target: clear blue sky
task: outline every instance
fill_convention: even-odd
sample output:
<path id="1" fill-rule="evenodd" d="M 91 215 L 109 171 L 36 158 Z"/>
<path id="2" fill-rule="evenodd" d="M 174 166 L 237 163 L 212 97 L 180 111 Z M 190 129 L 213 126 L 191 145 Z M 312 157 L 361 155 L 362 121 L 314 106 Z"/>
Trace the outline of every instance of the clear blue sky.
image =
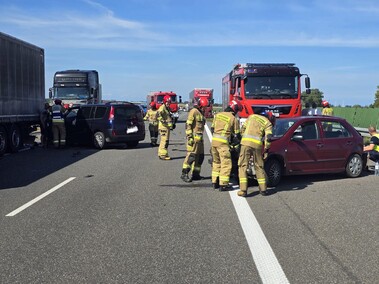
<path id="1" fill-rule="evenodd" d="M 311 87 L 320 89 L 327 100 L 336 105 L 372 104 L 379 81 L 379 2 L 375 0 L 313 0 L 308 1 L 298 0 L 200 0 L 66 0 L 62 1 L 50 0 L 0 0 L 0 31 L 32 43 L 45 49 L 46 63 L 46 97 L 55 71 L 69 69 L 98 69 L 103 88 L 103 98 L 136 101 L 145 100 L 148 92 L 155 90 L 175 91 L 186 100 L 192 88 L 215 88 L 216 101 L 221 102 L 221 79 L 237 63 L 296 63 L 302 73 L 307 73 L 311 78 Z"/>

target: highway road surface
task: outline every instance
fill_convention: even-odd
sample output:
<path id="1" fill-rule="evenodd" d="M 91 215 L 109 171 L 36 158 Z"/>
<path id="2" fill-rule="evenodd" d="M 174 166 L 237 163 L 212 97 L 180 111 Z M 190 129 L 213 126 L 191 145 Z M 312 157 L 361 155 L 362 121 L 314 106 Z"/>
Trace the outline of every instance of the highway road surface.
<path id="1" fill-rule="evenodd" d="M 379 283 L 379 178 L 366 172 L 359 178 L 349 179 L 341 175 L 321 175 L 284 178 L 271 196 L 258 195 L 256 186 L 249 188 L 254 192 L 246 198 L 236 197 L 236 190 L 225 192 L 214 191 L 211 186 L 211 168 L 208 163 L 210 143 L 208 135 L 205 141 L 206 156 L 202 170 L 203 180 L 186 184 L 180 179 L 182 163 L 186 153 L 184 121 L 187 113 L 182 113 L 180 120 L 171 136 L 169 151 L 174 160 L 164 161 L 157 159 L 157 149 L 150 146 L 149 134 L 135 149 L 128 149 L 122 145 L 116 145 L 100 151 L 87 147 L 74 147 L 61 150 L 36 148 L 0 158 L 0 283 L 300 283 Z"/>

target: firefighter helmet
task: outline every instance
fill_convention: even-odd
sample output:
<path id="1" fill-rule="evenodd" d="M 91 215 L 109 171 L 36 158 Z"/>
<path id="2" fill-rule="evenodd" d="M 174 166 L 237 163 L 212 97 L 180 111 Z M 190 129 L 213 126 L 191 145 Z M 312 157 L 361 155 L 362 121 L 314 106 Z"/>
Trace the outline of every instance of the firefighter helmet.
<path id="1" fill-rule="evenodd" d="M 202 97 L 198 99 L 197 103 L 198 107 L 207 107 L 209 104 L 209 102 L 207 98 L 204 98 Z"/>
<path id="2" fill-rule="evenodd" d="M 321 104 L 322 104 L 322 107 L 329 107 L 329 102 L 325 100 L 323 100 Z"/>
<path id="3" fill-rule="evenodd" d="M 230 100 L 229 106 L 235 114 L 236 113 L 240 111 L 242 111 L 242 105 L 240 101 L 238 100 L 232 100 L 231 102 Z"/>
<path id="4" fill-rule="evenodd" d="M 167 95 L 165 95 L 163 99 L 163 102 L 164 104 L 168 102 L 169 103 L 171 103 L 171 96 Z"/>
<path id="5" fill-rule="evenodd" d="M 59 99 L 55 99 L 54 101 L 56 105 L 60 105 L 62 102 L 63 101 Z"/>
<path id="6" fill-rule="evenodd" d="M 156 108 L 156 103 L 154 102 L 152 102 L 149 104 L 152 109 Z"/>

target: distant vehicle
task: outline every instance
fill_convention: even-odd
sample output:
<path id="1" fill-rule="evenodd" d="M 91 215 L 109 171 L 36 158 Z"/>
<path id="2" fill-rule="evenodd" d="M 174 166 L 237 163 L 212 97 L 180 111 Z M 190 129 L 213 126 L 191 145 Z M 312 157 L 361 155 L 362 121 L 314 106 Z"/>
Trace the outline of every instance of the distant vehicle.
<path id="1" fill-rule="evenodd" d="M 204 108 L 204 116 L 207 118 L 212 118 L 213 116 L 213 106 L 214 102 L 213 95 L 213 89 L 209 88 L 194 88 L 189 94 L 189 108 L 192 108 L 196 100 L 200 98 L 207 98 L 209 102 L 208 106 Z"/>
<path id="2" fill-rule="evenodd" d="M 44 105 L 45 99 L 44 49 L 8 35 L 0 32 L 0 157 L 7 151 L 16 152 L 23 146 L 23 142 L 29 135 L 40 123 L 40 112 Z"/>
<path id="3" fill-rule="evenodd" d="M 157 109 L 162 105 L 164 96 L 169 95 L 171 98 L 170 110 L 175 123 L 178 119 L 179 115 L 178 111 L 179 107 L 178 106 L 178 102 L 181 102 L 181 96 L 179 96 L 179 100 L 178 101 L 177 94 L 171 91 L 170 92 L 164 91 L 153 91 L 148 94 L 147 97 L 146 101 L 148 105 L 152 102 L 155 102 Z"/>
<path id="4" fill-rule="evenodd" d="M 137 104 L 140 108 L 143 114 L 143 116 L 145 116 L 147 112 L 147 106 L 143 104 Z"/>
<path id="5" fill-rule="evenodd" d="M 301 74 L 299 68 L 292 63 L 248 63 L 244 64 L 236 64 L 232 70 L 222 79 L 222 99 L 223 109 L 237 96 L 243 105 L 243 110 L 238 114 L 243 122 L 251 113 L 259 114 L 263 112 L 272 112 L 275 116 L 280 118 L 301 116 L 301 77 L 305 75 L 305 81 L 306 93 L 310 94 L 310 78 L 305 74 Z"/>
<path id="6" fill-rule="evenodd" d="M 331 173 L 343 173 L 352 178 L 360 176 L 368 158 L 363 152 L 363 137 L 345 119 L 337 117 L 315 116 L 298 117 L 278 119 L 273 130 L 273 136 L 268 158 L 265 163 L 265 169 L 268 176 L 268 186 L 276 186 L 280 181 L 283 175 L 321 174 Z"/>
<path id="7" fill-rule="evenodd" d="M 101 85 L 99 82 L 99 76 L 97 70 L 67 70 L 63 71 L 59 71 L 55 73 L 53 81 L 53 87 L 49 89 L 49 96 L 52 101 L 56 99 L 61 99 L 64 106 L 66 108 L 82 104 L 93 104 L 102 102 L 102 94 Z"/>
<path id="8" fill-rule="evenodd" d="M 69 109 L 65 119 L 67 134 L 67 139 L 69 144 L 90 144 L 99 149 L 103 149 L 108 143 L 125 143 L 128 147 L 132 148 L 137 146 L 139 142 L 145 139 L 145 127 L 141 111 L 139 107 L 132 103 L 108 103 L 106 104 L 81 105 Z"/>

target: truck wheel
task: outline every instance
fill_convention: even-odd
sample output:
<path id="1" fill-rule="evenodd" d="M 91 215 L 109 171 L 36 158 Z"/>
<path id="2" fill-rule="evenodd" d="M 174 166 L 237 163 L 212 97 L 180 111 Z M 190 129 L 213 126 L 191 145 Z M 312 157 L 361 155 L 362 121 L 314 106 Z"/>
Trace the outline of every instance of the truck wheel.
<path id="1" fill-rule="evenodd" d="M 274 187 L 278 185 L 281 179 L 282 173 L 282 166 L 281 164 L 277 159 L 273 158 L 267 161 L 264 166 L 267 176 L 268 180 L 267 181 L 267 185 L 270 187 Z"/>
<path id="2" fill-rule="evenodd" d="M 100 132 L 96 132 L 93 137 L 93 141 L 94 147 L 98 149 L 102 149 L 104 148 L 106 143 L 105 138 L 105 136 L 103 132 L 99 131 Z"/>
<path id="3" fill-rule="evenodd" d="M 347 176 L 352 178 L 360 176 L 362 172 L 363 168 L 363 162 L 361 156 L 357 154 L 353 154 L 355 155 L 350 156 L 347 163 L 346 168 L 346 174 Z"/>
<path id="4" fill-rule="evenodd" d="M 21 147 L 22 142 L 21 133 L 19 127 L 16 125 L 12 125 L 10 130 L 9 137 L 9 144 L 11 152 L 17 152 Z"/>
<path id="5" fill-rule="evenodd" d="M 6 152 L 8 145 L 7 134 L 4 127 L 0 126 L 0 156 L 4 155 L 5 151 Z"/>

